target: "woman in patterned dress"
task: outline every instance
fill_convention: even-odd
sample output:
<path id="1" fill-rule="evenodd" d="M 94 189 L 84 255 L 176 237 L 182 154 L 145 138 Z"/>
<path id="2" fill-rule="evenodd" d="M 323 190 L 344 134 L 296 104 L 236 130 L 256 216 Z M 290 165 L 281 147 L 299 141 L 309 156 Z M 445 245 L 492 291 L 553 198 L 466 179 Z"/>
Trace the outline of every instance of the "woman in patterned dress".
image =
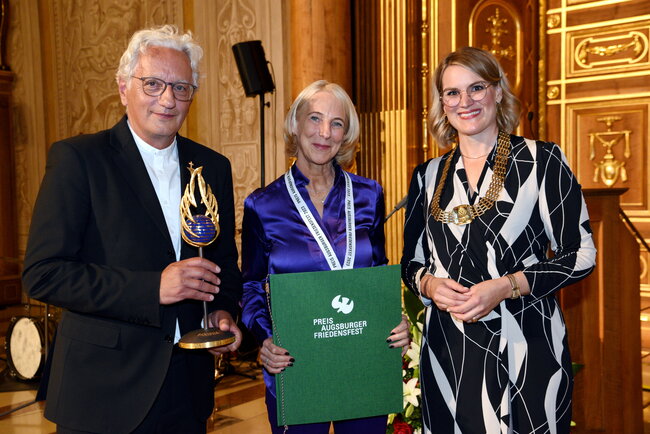
<path id="1" fill-rule="evenodd" d="M 595 253 L 587 211 L 581 189 L 560 148 L 554 143 L 530 140 L 510 134 L 518 124 L 520 107 L 497 60 L 489 52 L 474 48 L 464 48 L 447 56 L 436 69 L 432 90 L 433 99 L 429 119 L 432 134 L 441 147 L 456 143 L 452 150 L 415 168 L 410 187 L 406 216 L 402 273 L 405 284 L 420 297 L 427 309 L 422 343 L 420 380 L 423 398 L 423 423 L 425 432 L 448 433 L 568 433 L 571 415 L 572 371 L 565 326 L 555 294 L 558 290 L 587 276 L 595 265 Z M 546 257 L 549 245 L 555 255 Z"/>

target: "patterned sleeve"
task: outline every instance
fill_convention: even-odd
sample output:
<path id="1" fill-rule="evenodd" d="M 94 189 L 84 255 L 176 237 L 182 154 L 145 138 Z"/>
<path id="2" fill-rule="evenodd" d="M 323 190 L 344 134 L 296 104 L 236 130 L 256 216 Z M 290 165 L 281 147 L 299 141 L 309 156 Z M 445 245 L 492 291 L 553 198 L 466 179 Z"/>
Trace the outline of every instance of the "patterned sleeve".
<path id="1" fill-rule="evenodd" d="M 431 256 L 426 237 L 426 226 L 425 213 L 426 202 L 426 186 L 425 177 L 427 162 L 415 168 L 413 173 L 409 189 L 404 229 L 404 247 L 401 261 L 402 279 L 406 286 L 417 295 L 420 296 L 419 289 L 419 282 L 421 278 L 428 270 L 433 274 L 434 266 L 431 262 Z M 426 300 L 422 297 L 426 305 L 431 304 Z"/>
<path id="2" fill-rule="evenodd" d="M 272 327 L 268 308 L 265 288 L 268 272 L 269 251 L 264 235 L 264 230 L 254 203 L 254 199 L 251 194 L 244 202 L 244 212 L 242 228 L 242 270 L 244 279 L 242 305 L 242 321 L 255 336 L 260 343 L 272 336 Z"/>
<path id="3" fill-rule="evenodd" d="M 537 176 L 540 181 L 539 194 L 539 207 L 546 234 L 554 253 L 553 257 L 525 268 L 523 271 L 529 283 L 532 297 L 542 298 L 589 275 L 594 268 L 596 251 L 593 242 L 588 213 L 580 185 L 571 170 L 561 149 L 555 144 L 538 142 L 537 169 Z"/>

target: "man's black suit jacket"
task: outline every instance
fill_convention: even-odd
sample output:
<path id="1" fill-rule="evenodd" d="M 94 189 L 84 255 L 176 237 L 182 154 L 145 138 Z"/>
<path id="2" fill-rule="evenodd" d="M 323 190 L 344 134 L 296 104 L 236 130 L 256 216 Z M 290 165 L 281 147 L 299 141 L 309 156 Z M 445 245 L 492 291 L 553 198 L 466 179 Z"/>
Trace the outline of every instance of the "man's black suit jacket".
<path id="1" fill-rule="evenodd" d="M 182 334 L 201 326 L 202 304 L 195 300 L 164 306 L 159 303 L 161 271 L 175 260 L 174 249 L 157 196 L 125 118 L 111 129 L 54 143 L 49 152 L 46 171 L 33 213 L 23 275 L 24 286 L 30 297 L 66 309 L 59 323 L 51 362 L 45 417 L 69 429 L 94 432 L 128 432 L 137 427 L 155 400 L 169 366 L 177 319 Z M 188 163 L 203 167 L 202 174 L 218 201 L 221 232 L 216 241 L 204 249 L 204 256 L 221 266 L 220 292 L 207 309 L 227 309 L 236 319 L 241 291 L 241 276 L 237 264 L 237 251 L 234 239 L 235 224 L 231 167 L 226 157 L 178 135 L 177 142 L 183 190 L 189 179 Z M 198 417 L 206 420 L 213 407 L 214 357 L 202 349 L 190 354 L 188 367 Z M 197 256 L 197 249 L 183 242 L 181 259 Z"/>

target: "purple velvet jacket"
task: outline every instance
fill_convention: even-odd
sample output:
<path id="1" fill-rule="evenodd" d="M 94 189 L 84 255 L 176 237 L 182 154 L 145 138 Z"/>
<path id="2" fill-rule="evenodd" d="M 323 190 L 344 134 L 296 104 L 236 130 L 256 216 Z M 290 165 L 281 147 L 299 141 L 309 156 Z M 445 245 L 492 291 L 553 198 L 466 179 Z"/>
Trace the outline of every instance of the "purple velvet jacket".
<path id="1" fill-rule="evenodd" d="M 283 175 L 266 187 L 255 191 L 245 200 L 242 239 L 242 268 L 244 279 L 243 307 L 242 320 L 260 343 L 273 335 L 264 285 L 269 274 L 322 271 L 330 269 L 318 245 L 292 202 L 286 187 Z M 383 221 L 385 213 L 383 190 L 378 182 L 349 173 L 352 181 L 354 200 L 356 232 L 356 254 L 354 260 L 354 268 L 362 268 L 387 264 Z M 306 187 L 309 181 L 294 164 L 291 169 L 298 190 L 333 247 L 340 262 L 343 263 L 346 245 L 345 224 L 345 181 L 342 168 L 335 164 L 335 178 L 333 186 L 324 203 L 323 218 L 320 217 L 309 197 Z M 275 395 L 274 376 L 264 371 L 265 385 Z"/>

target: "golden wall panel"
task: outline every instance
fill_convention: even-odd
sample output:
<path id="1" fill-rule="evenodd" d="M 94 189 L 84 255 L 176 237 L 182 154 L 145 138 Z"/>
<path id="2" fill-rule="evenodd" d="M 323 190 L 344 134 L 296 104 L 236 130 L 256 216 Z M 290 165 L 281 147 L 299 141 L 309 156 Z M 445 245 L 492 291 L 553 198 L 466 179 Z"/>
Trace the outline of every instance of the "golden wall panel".
<path id="1" fill-rule="evenodd" d="M 546 63 L 545 92 L 540 95 L 546 110 L 545 137 L 563 146 L 570 164 L 584 188 L 603 188 L 616 187 L 629 189 L 621 198 L 621 205 L 644 234 L 650 234 L 650 197 L 648 185 L 650 181 L 650 163 L 647 150 L 650 128 L 648 124 L 648 102 L 650 98 L 650 2 L 641 0 L 617 1 L 570 2 L 555 0 L 548 0 L 548 9 L 541 9 L 547 18 L 541 39 L 545 40 Z M 606 151 L 608 141 L 612 141 L 610 153 Z M 629 151 L 621 143 L 628 141 Z M 620 138 L 616 132 L 623 134 Z"/>
<path id="2" fill-rule="evenodd" d="M 565 9 L 566 13 L 566 26 L 577 29 L 592 26 L 592 23 L 607 22 L 613 25 L 619 24 L 623 21 L 636 20 L 650 12 L 650 4 L 645 0 L 617 0 L 613 1 L 596 1 L 581 5 L 570 6 Z"/>
<path id="3" fill-rule="evenodd" d="M 477 47 L 490 51 L 499 61 L 509 79 L 515 94 L 520 94 L 523 65 L 523 38 L 521 26 L 522 20 L 517 10 L 512 7 L 508 2 L 500 0 L 489 0 L 478 3 L 471 13 L 469 25 L 470 46 Z"/>
<path id="4" fill-rule="evenodd" d="M 233 193 L 235 198 L 236 220 L 236 229 L 238 234 L 240 234 L 243 220 L 243 201 L 254 189 L 258 187 L 259 180 L 260 150 L 257 142 L 249 143 L 227 143 L 223 145 L 220 151 L 229 159 L 233 168 Z M 239 237 L 236 242 L 240 243 Z"/>
<path id="5" fill-rule="evenodd" d="M 610 26 L 595 27 L 587 30 L 567 33 L 567 49 L 569 69 L 567 73 L 567 78 L 589 75 L 611 73 L 630 72 L 640 70 L 647 70 L 650 63 L 650 52 L 648 43 L 650 38 L 650 20 L 643 22 L 614 27 Z"/>
<path id="6" fill-rule="evenodd" d="M 546 79 L 550 81 L 558 79 L 562 76 L 562 69 L 563 65 L 562 62 L 556 61 L 549 61 L 545 62 L 546 70 Z M 547 49 L 552 49 L 549 47 L 553 47 L 553 55 L 555 59 L 560 54 L 559 49 L 562 45 L 562 36 L 559 34 L 546 34 Z"/>
<path id="7" fill-rule="evenodd" d="M 621 204 L 626 210 L 629 216 L 649 216 L 650 192 L 648 188 L 648 175 L 647 168 L 649 164 L 647 128 L 650 109 L 650 98 L 632 100 L 571 104 L 567 107 L 570 126 L 569 130 L 571 147 L 576 163 L 573 168 L 581 183 L 583 188 L 625 188 L 629 190 L 621 196 Z"/>
<path id="8" fill-rule="evenodd" d="M 421 89 L 419 64 L 411 60 L 420 53 L 413 41 L 421 38 L 418 19 L 420 11 L 412 6 L 415 2 L 401 0 L 393 2 L 355 2 L 355 12 L 357 31 L 356 49 L 358 54 L 355 98 L 361 121 L 360 152 L 357 159 L 358 172 L 362 175 L 377 180 L 384 188 L 387 213 L 407 194 L 410 175 L 407 155 L 410 147 L 419 146 L 421 135 L 421 112 L 420 99 L 415 96 Z M 403 211 L 393 215 L 385 226 L 387 255 L 391 263 L 399 263 L 403 244 L 403 229 L 404 215 Z"/>
<path id="9" fill-rule="evenodd" d="M 571 102 L 620 99 L 622 94 L 628 95 L 632 97 L 650 96 L 650 87 L 648 87 L 649 76 L 644 72 L 640 74 L 620 74 L 586 78 L 554 82 L 549 83 L 561 88 L 564 88 L 566 97 L 559 101 Z M 611 90 L 611 86 L 615 86 L 620 89 L 620 94 L 613 94 Z M 549 104 L 556 104 L 558 101 L 549 100 Z"/>
<path id="10" fill-rule="evenodd" d="M 459 46 L 466 45 L 477 47 L 490 51 L 500 62 L 510 82 L 511 87 L 522 104 L 520 123 L 514 133 L 528 137 L 536 137 L 540 118 L 545 114 L 539 110 L 538 97 L 538 77 L 544 66 L 539 64 L 538 59 L 539 42 L 528 29 L 537 29 L 539 25 L 537 0 L 524 2 L 509 0 L 466 0 L 456 2 L 458 13 L 456 19 L 459 36 Z M 465 9 L 470 11 L 465 22 Z M 465 33 L 467 42 L 462 41 Z"/>
<path id="11" fill-rule="evenodd" d="M 353 57 L 350 52 L 352 41 L 350 0 L 287 0 L 291 23 L 288 32 L 291 38 L 292 50 L 290 58 L 291 64 L 291 95 L 294 99 L 303 88 L 316 80 L 322 79 L 339 84 L 349 93 L 353 92 L 352 77 L 352 69 Z"/>

